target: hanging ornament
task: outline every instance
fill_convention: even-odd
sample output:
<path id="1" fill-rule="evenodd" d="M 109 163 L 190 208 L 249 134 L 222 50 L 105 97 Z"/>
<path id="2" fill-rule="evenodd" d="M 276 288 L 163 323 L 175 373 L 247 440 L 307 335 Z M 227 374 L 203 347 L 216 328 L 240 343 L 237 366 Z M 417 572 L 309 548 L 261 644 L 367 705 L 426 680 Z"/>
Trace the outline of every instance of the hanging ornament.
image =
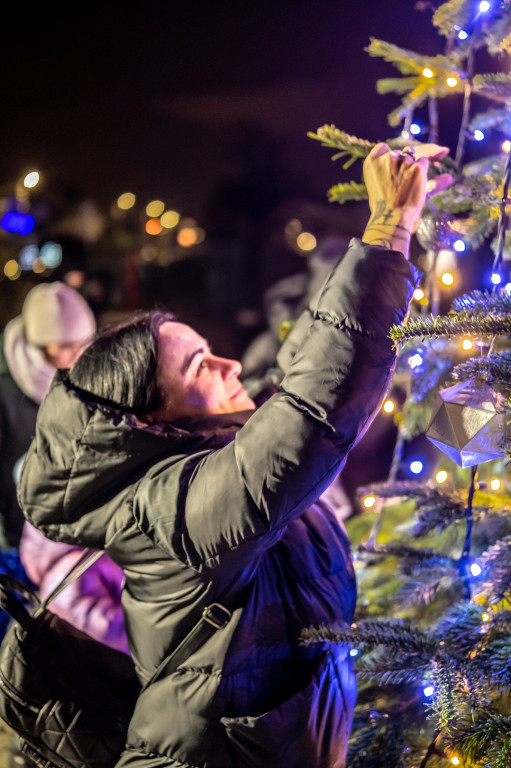
<path id="1" fill-rule="evenodd" d="M 427 251 L 437 251 L 451 248 L 455 234 L 451 228 L 451 218 L 449 214 L 430 211 L 425 211 L 421 217 L 416 234 L 418 240 L 421 246 Z"/>
<path id="2" fill-rule="evenodd" d="M 474 466 L 506 455 L 502 447 L 505 426 L 509 418 L 509 410 L 506 404 L 506 398 L 483 380 L 473 378 L 438 392 L 434 405 L 426 436 L 444 453 L 463 468 Z"/>

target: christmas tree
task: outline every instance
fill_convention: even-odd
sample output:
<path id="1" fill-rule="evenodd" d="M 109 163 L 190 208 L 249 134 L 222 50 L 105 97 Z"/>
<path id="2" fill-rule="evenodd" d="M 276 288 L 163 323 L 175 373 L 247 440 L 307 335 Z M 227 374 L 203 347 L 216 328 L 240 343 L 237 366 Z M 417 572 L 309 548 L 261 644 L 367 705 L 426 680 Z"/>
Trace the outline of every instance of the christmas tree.
<path id="1" fill-rule="evenodd" d="M 423 285 L 416 291 L 409 320 L 390 332 L 400 350 L 392 389 L 404 396 L 395 416 L 399 431 L 389 480 L 360 490 L 362 506 L 369 511 L 348 521 L 359 585 L 359 600 L 355 624 L 306 628 L 301 639 L 307 644 L 320 640 L 349 643 L 359 676 L 359 694 L 348 758 L 350 768 L 451 766 L 501 768 L 511 765 L 511 498 L 507 491 L 506 465 L 511 453 L 511 285 L 508 281 L 511 240 L 508 228 L 511 151 L 511 76 L 508 72 L 511 47 L 511 0 L 449 0 L 433 11 L 432 20 L 442 42 L 443 53 L 427 56 L 372 38 L 367 51 L 397 68 L 400 76 L 377 81 L 377 92 L 400 96 L 400 104 L 387 118 L 395 134 L 385 141 L 394 149 L 412 146 L 423 139 L 441 143 L 441 100 L 459 100 L 461 116 L 457 140 L 450 159 L 433 164 L 432 176 L 450 173 L 454 182 L 428 199 L 416 236 L 423 252 L 416 257 L 424 272 Z M 334 159 L 342 159 L 346 170 L 365 158 L 374 144 L 326 124 L 310 136 L 335 151 Z M 442 316 L 445 296 L 440 285 L 449 286 L 472 260 L 482 264 L 490 254 L 492 281 L 456 298 Z M 405 467 L 406 446 L 422 435 L 436 450 L 427 472 L 419 459 Z M 328 192 L 331 201 L 363 200 L 367 195 L 362 182 L 350 181 L 337 184 Z M 428 128 L 424 132 L 417 117 L 426 114 Z M 483 157 L 483 141 L 494 150 Z M 396 404 L 389 399 L 384 410 L 393 411 Z M 418 8 L 427 11 L 431 3 L 417 3 Z"/>

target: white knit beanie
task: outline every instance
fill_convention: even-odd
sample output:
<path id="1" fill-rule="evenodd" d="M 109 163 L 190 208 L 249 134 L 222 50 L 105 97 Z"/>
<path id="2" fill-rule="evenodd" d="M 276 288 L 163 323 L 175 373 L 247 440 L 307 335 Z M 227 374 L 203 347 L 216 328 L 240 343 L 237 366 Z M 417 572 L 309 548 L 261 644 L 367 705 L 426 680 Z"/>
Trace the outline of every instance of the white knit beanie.
<path id="1" fill-rule="evenodd" d="M 29 291 L 25 299 L 21 314 L 27 341 L 31 344 L 38 347 L 45 347 L 52 343 L 63 344 L 85 341 L 93 337 L 96 330 L 96 324 L 94 316 L 88 304 L 78 292 L 61 282 L 51 282 L 38 285 Z"/>

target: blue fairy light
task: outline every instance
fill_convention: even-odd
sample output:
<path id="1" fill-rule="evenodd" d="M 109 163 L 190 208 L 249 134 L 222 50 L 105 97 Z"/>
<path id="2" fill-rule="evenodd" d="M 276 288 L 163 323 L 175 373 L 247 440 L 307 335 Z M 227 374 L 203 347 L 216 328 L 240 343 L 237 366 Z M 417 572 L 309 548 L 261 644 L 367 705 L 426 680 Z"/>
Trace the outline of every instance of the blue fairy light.
<path id="1" fill-rule="evenodd" d="M 469 35 L 468 34 L 465 30 L 461 29 L 460 28 L 457 34 L 457 35 L 460 40 L 465 40 L 467 39 Z"/>
<path id="2" fill-rule="evenodd" d="M 473 576 L 475 577 L 479 576 L 482 572 L 482 568 L 478 565 L 479 564 L 475 562 L 470 565 L 470 570 Z"/>
<path id="3" fill-rule="evenodd" d="M 498 273 L 494 272 L 491 276 L 491 281 L 494 285 L 498 285 L 501 283 L 502 279 L 501 275 Z"/>
<path id="4" fill-rule="evenodd" d="M 409 130 L 412 135 L 419 135 L 421 132 L 421 127 L 419 124 L 414 122 L 410 125 Z"/>
<path id="5" fill-rule="evenodd" d="M 491 3 L 487 0 L 482 0 L 479 4 L 479 10 L 481 13 L 485 13 L 490 10 L 491 6 Z"/>
<path id="6" fill-rule="evenodd" d="M 429 685 L 425 687 L 424 686 L 423 693 L 425 697 L 430 697 L 432 696 L 434 692 L 434 687 L 431 685 Z"/>
<path id="7" fill-rule="evenodd" d="M 461 253 L 465 251 L 466 250 L 466 246 L 465 242 L 461 239 L 458 239 L 454 241 L 453 246 L 454 250 L 459 253 Z"/>
<path id="8" fill-rule="evenodd" d="M 355 657 L 359 655 L 359 653 L 360 653 L 358 649 L 352 648 L 349 652 L 349 654 L 351 657 Z"/>
<path id="9" fill-rule="evenodd" d="M 410 471 L 414 474 L 419 474 L 423 471 L 424 467 L 423 462 L 419 460 L 414 460 L 410 463 L 409 467 Z"/>

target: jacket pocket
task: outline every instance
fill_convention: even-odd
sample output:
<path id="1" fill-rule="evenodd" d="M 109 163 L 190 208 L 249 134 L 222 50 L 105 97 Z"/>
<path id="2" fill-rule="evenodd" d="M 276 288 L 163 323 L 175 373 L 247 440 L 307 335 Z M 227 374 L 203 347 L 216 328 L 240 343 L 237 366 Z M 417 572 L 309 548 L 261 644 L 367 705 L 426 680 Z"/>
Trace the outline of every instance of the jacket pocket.
<path id="1" fill-rule="evenodd" d="M 332 768 L 344 768 L 355 697 L 356 683 L 350 660 L 338 662 L 329 650 L 322 658 L 309 684 L 295 695 L 275 708 L 257 717 L 222 718 L 234 763 L 237 768 Z"/>

